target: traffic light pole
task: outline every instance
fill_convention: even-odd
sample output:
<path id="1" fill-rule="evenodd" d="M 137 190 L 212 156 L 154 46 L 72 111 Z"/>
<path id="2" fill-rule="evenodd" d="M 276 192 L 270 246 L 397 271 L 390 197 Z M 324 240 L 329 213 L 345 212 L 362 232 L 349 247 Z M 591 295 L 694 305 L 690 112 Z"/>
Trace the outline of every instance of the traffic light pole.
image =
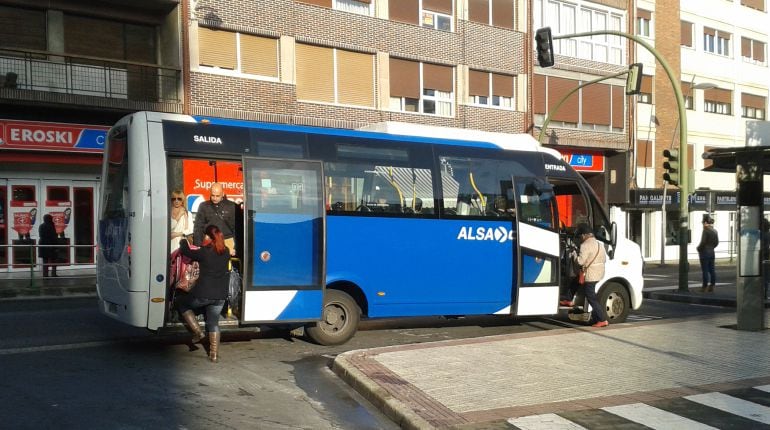
<path id="1" fill-rule="evenodd" d="M 678 77 L 676 77 L 668 63 L 655 48 L 641 38 L 631 34 L 612 30 L 600 30 L 602 31 L 586 32 L 553 36 L 553 40 L 602 35 L 612 35 L 630 39 L 641 45 L 653 55 L 665 71 L 672 85 L 675 95 L 679 114 L 680 126 L 680 146 L 679 150 L 680 162 L 680 192 L 679 247 L 679 269 L 678 292 L 689 292 L 687 275 L 688 267 L 687 249 L 688 245 L 689 214 L 688 210 L 689 170 L 687 135 L 687 120 L 684 99 Z"/>

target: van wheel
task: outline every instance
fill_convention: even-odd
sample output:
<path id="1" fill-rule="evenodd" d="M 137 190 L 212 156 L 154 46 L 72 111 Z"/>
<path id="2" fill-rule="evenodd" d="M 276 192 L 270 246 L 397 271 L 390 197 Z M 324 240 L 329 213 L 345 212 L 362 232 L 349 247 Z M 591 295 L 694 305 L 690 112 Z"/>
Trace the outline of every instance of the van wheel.
<path id="1" fill-rule="evenodd" d="M 607 283 L 602 288 L 598 299 L 600 303 L 604 303 L 609 323 L 620 323 L 625 322 L 630 312 L 630 298 L 628 293 L 622 285 L 615 283 Z"/>
<path id="2" fill-rule="evenodd" d="M 314 342 L 321 345 L 337 345 L 345 343 L 356 333 L 361 314 L 360 306 L 347 294 L 338 290 L 326 290 L 324 298 L 324 305 L 320 322 L 309 324 L 305 327 L 305 332 L 310 339 Z"/>

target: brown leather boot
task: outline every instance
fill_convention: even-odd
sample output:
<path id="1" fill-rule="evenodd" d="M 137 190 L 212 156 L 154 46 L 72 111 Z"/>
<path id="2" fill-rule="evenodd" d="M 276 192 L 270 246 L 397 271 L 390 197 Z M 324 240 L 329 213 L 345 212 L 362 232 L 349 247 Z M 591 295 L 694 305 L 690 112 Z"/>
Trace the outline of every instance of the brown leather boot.
<path id="1" fill-rule="evenodd" d="M 187 328 L 193 335 L 192 340 L 191 340 L 193 344 L 197 343 L 204 339 L 205 335 L 202 330 L 198 324 L 197 320 L 193 311 L 189 310 L 181 314 L 184 323 Z"/>
<path id="2" fill-rule="evenodd" d="M 220 332 L 213 332 L 209 334 L 209 357 L 210 361 L 214 362 L 218 362 L 218 349 L 220 337 Z"/>
<path id="3" fill-rule="evenodd" d="M 714 288 L 715 286 L 716 285 L 712 284 L 708 286 L 706 292 L 712 293 L 714 292 Z"/>

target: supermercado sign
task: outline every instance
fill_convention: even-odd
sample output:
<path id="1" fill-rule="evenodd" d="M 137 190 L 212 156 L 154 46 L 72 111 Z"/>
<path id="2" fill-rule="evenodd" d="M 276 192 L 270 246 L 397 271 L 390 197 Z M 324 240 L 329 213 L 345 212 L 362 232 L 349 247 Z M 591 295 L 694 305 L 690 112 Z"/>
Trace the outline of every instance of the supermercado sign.
<path id="1" fill-rule="evenodd" d="M 102 152 L 109 127 L 104 126 L 43 122 L 4 120 L 0 120 L 0 149 L 52 151 Z"/>

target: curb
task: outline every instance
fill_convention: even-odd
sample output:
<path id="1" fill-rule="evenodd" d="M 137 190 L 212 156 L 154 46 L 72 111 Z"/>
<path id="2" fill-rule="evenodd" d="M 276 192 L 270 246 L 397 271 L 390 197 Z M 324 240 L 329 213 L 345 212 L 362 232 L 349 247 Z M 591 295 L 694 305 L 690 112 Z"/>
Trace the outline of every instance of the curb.
<path id="1" fill-rule="evenodd" d="M 733 298 L 707 297 L 697 295 L 693 293 L 663 292 L 643 292 L 642 294 L 644 298 L 675 302 L 697 304 L 737 308 L 737 300 Z"/>
<path id="2" fill-rule="evenodd" d="M 432 425 L 390 394 L 385 389 L 374 382 L 346 357 L 361 353 L 361 351 L 350 351 L 337 356 L 332 363 L 332 371 L 341 379 L 370 402 L 378 409 L 403 429 L 418 430 L 435 429 Z"/>

